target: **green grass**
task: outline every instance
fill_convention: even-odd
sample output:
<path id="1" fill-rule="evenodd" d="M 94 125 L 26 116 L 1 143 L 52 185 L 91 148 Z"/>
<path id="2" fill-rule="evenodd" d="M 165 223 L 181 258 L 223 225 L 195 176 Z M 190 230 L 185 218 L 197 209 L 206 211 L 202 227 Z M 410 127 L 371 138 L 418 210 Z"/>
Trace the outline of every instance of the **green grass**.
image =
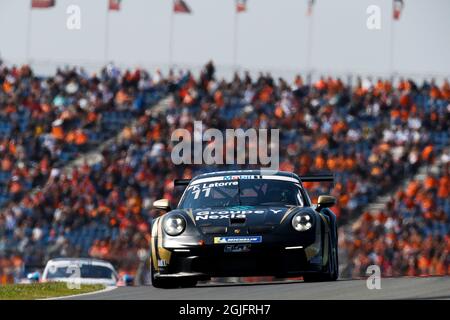
<path id="1" fill-rule="evenodd" d="M 53 297 L 66 296 L 91 292 L 104 289 L 104 285 L 81 285 L 79 289 L 70 289 L 66 283 L 56 282 L 52 282 L 48 283 L 19 284 L 0 285 L 0 300 L 27 300 L 49 298 Z"/>

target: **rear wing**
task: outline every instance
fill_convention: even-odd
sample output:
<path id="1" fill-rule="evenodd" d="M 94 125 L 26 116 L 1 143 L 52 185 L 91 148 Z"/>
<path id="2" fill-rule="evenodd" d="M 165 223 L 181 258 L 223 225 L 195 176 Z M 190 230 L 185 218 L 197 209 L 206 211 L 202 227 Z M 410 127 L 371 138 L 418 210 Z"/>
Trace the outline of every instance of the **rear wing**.
<path id="1" fill-rule="evenodd" d="M 299 176 L 300 180 L 303 182 L 334 182 L 335 179 L 334 174 L 318 174 L 314 175 L 309 175 Z"/>
<path id="2" fill-rule="evenodd" d="M 335 178 L 334 179 L 334 174 L 315 174 L 313 175 L 309 175 L 299 176 L 300 180 L 303 182 L 334 182 Z M 188 186 L 191 180 L 192 179 L 175 179 L 174 182 L 174 186 L 177 187 L 184 186 Z"/>
<path id="3" fill-rule="evenodd" d="M 191 180 L 192 179 L 175 179 L 174 181 L 174 185 L 175 187 L 182 186 L 188 186 Z"/>

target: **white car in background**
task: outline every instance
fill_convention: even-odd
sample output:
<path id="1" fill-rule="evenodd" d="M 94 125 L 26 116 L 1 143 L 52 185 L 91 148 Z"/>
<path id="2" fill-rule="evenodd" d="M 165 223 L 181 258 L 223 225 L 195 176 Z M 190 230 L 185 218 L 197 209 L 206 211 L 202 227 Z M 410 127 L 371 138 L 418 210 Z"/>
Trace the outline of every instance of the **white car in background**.
<path id="1" fill-rule="evenodd" d="M 102 260 L 86 258 L 56 258 L 48 261 L 44 270 L 42 278 L 43 282 L 55 281 L 66 282 L 72 284 L 102 284 L 106 286 L 116 286 L 119 279 L 118 275 L 111 263 Z"/>

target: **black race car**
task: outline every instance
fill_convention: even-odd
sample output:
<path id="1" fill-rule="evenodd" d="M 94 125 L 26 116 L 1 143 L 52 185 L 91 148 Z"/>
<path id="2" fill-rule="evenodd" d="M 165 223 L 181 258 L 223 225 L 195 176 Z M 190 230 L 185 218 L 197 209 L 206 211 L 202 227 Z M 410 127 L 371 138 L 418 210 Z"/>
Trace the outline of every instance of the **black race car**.
<path id="1" fill-rule="evenodd" d="M 305 281 L 334 281 L 338 276 L 337 228 L 335 214 L 328 208 L 334 205 L 336 201 L 334 197 L 322 195 L 318 199 L 318 205 L 312 204 L 302 182 L 323 181 L 333 181 L 333 175 L 301 176 L 287 172 L 269 172 L 254 170 L 240 170 L 209 173 L 200 175 L 190 180 L 175 180 L 175 186 L 182 186 L 186 188 L 176 209 L 171 210 L 168 199 L 154 201 L 154 207 L 168 212 L 154 220 L 152 227 L 151 254 L 151 276 L 153 287 L 195 286 L 198 280 L 207 280 L 212 277 L 273 276 L 281 278 L 303 276 Z"/>

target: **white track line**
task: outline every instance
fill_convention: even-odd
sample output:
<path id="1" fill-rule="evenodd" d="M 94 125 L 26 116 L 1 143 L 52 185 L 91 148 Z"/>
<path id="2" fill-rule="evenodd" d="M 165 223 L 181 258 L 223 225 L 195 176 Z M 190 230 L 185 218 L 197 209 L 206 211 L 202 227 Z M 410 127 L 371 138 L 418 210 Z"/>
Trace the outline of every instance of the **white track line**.
<path id="1" fill-rule="evenodd" d="M 78 297 L 91 295 L 103 293 L 108 292 L 114 290 L 118 288 L 117 286 L 109 286 L 104 289 L 92 292 L 85 293 L 72 295 L 67 296 L 53 297 L 49 298 L 39 299 L 37 300 L 60 300 L 68 298 L 74 298 Z"/>

